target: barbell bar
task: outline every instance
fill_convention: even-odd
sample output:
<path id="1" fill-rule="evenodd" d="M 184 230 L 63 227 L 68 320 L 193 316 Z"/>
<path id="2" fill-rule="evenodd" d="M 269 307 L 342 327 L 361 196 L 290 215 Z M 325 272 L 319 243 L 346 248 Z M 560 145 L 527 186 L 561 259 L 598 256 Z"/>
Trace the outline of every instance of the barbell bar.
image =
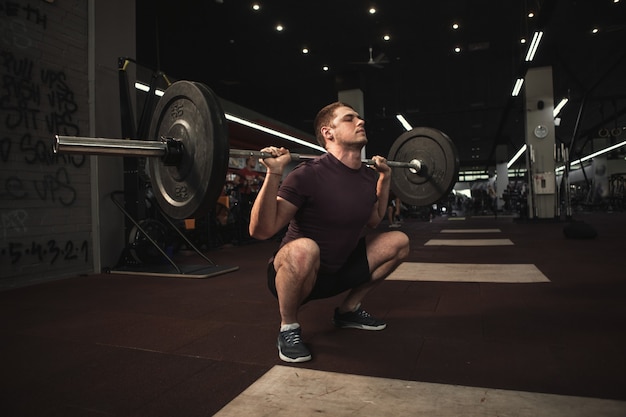
<path id="1" fill-rule="evenodd" d="M 231 149 L 228 154 L 232 157 L 245 157 L 252 156 L 262 159 L 274 157 L 269 153 L 260 151 L 256 151 L 236 149 Z M 421 164 L 419 160 L 414 160 L 406 162 L 400 161 L 387 160 L 386 162 L 388 166 L 393 167 L 409 169 L 412 173 L 418 173 L 421 167 Z M 290 153 L 292 161 L 301 161 L 314 159 L 320 156 L 318 155 L 301 154 L 295 153 Z M 375 165 L 375 161 L 372 159 L 362 159 L 361 162 L 366 165 Z"/>
<path id="2" fill-rule="evenodd" d="M 150 179 L 156 200 L 163 212 L 173 219 L 201 217 L 215 208 L 219 196 L 222 192 L 228 169 L 229 156 L 266 158 L 272 155 L 259 151 L 229 149 L 227 121 L 219 100 L 209 87 L 201 83 L 183 80 L 171 84 L 157 104 L 152 117 L 148 138 L 140 140 L 81 137 L 56 135 L 53 147 L 54 153 L 65 153 L 135 157 L 146 157 Z M 424 206 L 434 203 L 447 195 L 452 189 L 458 178 L 459 163 L 455 146 L 448 136 L 434 128 L 418 127 L 404 133 L 394 141 L 388 156 L 388 166 L 407 169 L 394 170 L 391 181 L 391 189 L 406 204 Z M 311 159 L 319 156 L 293 153 L 291 157 L 295 161 Z M 374 164 L 373 160 L 364 158 L 363 163 L 370 165 Z"/>
<path id="3" fill-rule="evenodd" d="M 166 165 L 178 165 L 184 144 L 182 140 L 174 138 L 163 138 L 159 141 L 151 140 L 135 140 L 55 135 L 55 142 L 53 146 L 53 153 L 113 156 L 142 157 L 161 157 Z M 262 159 L 274 157 L 269 153 L 260 151 L 237 149 L 229 149 L 229 157 L 256 157 Z M 418 173 L 421 167 L 420 161 L 415 159 L 409 162 L 395 161 L 387 161 L 388 166 L 408 169 L 413 173 Z M 290 153 L 291 161 L 301 161 L 315 159 L 318 155 Z M 375 165 L 374 159 L 362 159 L 362 163 L 369 165 Z"/>

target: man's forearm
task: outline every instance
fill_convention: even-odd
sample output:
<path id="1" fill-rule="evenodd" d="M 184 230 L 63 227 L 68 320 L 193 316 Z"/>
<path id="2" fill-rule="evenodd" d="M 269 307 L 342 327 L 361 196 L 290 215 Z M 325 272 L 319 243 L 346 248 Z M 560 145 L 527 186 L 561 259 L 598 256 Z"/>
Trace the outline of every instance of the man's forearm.
<path id="1" fill-rule="evenodd" d="M 260 239 L 267 239 L 275 234 L 277 215 L 277 193 L 282 178 L 282 174 L 268 172 L 260 191 L 256 198 L 252 208 L 249 227 L 249 232 L 251 236 Z"/>

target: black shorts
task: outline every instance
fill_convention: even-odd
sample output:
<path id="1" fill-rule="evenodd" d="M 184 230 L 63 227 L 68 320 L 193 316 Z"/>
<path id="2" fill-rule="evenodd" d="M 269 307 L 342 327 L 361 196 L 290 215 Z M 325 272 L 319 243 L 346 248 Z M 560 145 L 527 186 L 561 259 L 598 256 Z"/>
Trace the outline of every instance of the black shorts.
<path id="1" fill-rule="evenodd" d="M 344 265 L 336 272 L 331 274 L 319 273 L 315 284 L 312 291 L 302 304 L 315 299 L 329 298 L 366 283 L 371 280 L 371 275 L 369 268 L 366 251 L 365 238 L 361 238 L 355 249 L 348 258 Z M 267 271 L 268 287 L 272 294 L 277 297 L 276 285 L 275 284 L 276 273 L 273 262 L 269 262 Z"/>

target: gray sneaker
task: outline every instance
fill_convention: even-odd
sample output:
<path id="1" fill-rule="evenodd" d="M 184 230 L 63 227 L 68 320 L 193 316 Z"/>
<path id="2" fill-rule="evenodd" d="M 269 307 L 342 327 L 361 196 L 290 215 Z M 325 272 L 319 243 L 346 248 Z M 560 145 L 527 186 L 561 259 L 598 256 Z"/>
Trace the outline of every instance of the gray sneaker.
<path id="1" fill-rule="evenodd" d="M 360 307 L 355 312 L 339 313 L 339 309 L 335 309 L 333 320 L 334 326 L 341 328 L 352 328 L 368 330 L 382 330 L 386 328 L 386 323 L 383 321 L 372 316 Z"/>
<path id="2" fill-rule="evenodd" d="M 303 362 L 311 360 L 312 356 L 309 350 L 301 340 L 301 328 L 294 329 L 285 331 L 281 331 L 278 336 L 277 345 L 280 359 L 284 361 L 293 363 L 298 362 Z"/>

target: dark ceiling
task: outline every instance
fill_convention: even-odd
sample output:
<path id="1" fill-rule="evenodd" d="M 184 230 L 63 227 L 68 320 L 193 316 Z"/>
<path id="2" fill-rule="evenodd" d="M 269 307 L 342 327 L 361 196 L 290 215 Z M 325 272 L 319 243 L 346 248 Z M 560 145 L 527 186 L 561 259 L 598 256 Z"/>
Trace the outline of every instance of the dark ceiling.
<path id="1" fill-rule="evenodd" d="M 462 168 L 485 168 L 495 164 L 495 146 L 507 144 L 509 158 L 524 144 L 523 93 L 516 97 L 510 96 L 516 79 L 525 75 L 524 57 L 535 29 L 545 32 L 532 67 L 552 66 L 555 102 L 566 96 L 571 100 L 559 116 L 563 119 L 556 132 L 557 140 L 569 144 L 575 135 L 578 149 L 601 128 L 626 127 L 626 1 L 602 0 L 451 0 L 427 1 L 387 0 L 376 3 L 353 0 L 285 0 L 259 1 L 260 11 L 252 10 L 252 1 L 178 0 L 172 2 L 137 0 L 137 61 L 144 66 L 161 71 L 173 78 L 199 81 L 208 85 L 218 96 L 301 130 L 312 133 L 312 120 L 319 108 L 337 99 L 337 90 L 355 86 L 363 90 L 366 125 L 369 139 L 367 154 L 386 154 L 394 140 L 404 131 L 394 115 L 401 112 L 413 126 L 431 126 L 446 132 L 458 147 Z M 368 64 L 370 46 L 377 65 Z M 277 23 L 284 25 L 282 33 L 274 30 Z M 378 9 L 373 15 L 367 11 L 372 4 Z M 451 28 L 455 21 L 461 26 L 456 31 Z M 309 48 L 310 54 L 302 54 L 302 47 Z M 390 41 L 382 40 L 385 34 L 390 34 Z M 532 10 L 536 17 L 526 17 Z M 595 26 L 600 32 L 591 34 Z M 320 69 L 327 64 L 330 71 Z"/>

